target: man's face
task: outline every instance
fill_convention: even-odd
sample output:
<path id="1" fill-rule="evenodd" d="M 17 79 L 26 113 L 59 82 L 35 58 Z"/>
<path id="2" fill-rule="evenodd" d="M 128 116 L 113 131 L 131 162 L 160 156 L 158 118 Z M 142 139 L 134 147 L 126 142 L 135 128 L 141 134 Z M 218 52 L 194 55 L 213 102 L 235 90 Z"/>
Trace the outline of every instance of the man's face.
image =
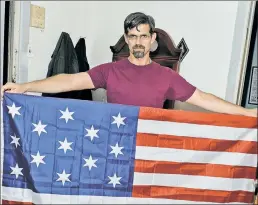
<path id="1" fill-rule="evenodd" d="M 142 58 L 150 51 L 151 45 L 155 40 L 156 39 L 156 35 L 155 33 L 151 35 L 149 32 L 150 30 L 150 28 L 148 24 L 142 24 L 138 26 L 138 30 L 137 31 L 136 27 L 130 30 L 129 31 L 127 35 L 125 35 L 125 40 L 128 45 L 130 51 L 134 56 L 136 58 Z"/>

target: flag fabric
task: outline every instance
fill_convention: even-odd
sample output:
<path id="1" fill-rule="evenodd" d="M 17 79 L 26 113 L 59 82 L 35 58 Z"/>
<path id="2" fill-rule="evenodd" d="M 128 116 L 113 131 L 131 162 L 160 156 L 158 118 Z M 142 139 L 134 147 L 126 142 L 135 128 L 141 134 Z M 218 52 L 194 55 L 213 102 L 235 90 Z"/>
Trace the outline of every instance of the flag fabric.
<path id="1" fill-rule="evenodd" d="M 257 118 L 222 114 L 193 112 L 188 111 L 170 110 L 68 99 L 63 99 L 17 94 L 5 93 L 3 101 L 3 121 L 2 152 L 3 156 L 1 196 L 3 204 L 25 203 L 30 204 L 163 204 L 220 204 L 241 204 L 253 202 L 257 167 Z"/>

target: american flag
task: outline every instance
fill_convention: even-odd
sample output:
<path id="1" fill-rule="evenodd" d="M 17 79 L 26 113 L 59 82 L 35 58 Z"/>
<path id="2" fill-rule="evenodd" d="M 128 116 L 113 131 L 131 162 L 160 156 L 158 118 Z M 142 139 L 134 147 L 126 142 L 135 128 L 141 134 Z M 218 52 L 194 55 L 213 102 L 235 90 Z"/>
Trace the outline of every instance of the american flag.
<path id="1" fill-rule="evenodd" d="M 3 101 L 3 145 L 1 150 L 3 155 L 1 196 L 3 205 L 12 202 L 20 203 L 45 204 L 136 204 L 209 204 L 251 203 L 253 199 L 257 165 L 257 118 L 221 114 L 159 109 L 70 99 L 63 99 L 17 94 L 5 93 Z"/>

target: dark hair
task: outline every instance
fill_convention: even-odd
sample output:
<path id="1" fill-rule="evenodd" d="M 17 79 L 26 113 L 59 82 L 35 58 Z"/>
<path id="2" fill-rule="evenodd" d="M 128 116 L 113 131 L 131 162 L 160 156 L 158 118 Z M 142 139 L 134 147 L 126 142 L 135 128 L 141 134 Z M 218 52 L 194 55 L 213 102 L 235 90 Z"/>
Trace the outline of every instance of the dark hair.
<path id="1" fill-rule="evenodd" d="M 150 27 L 150 33 L 151 35 L 154 31 L 155 27 L 155 21 L 152 16 L 147 15 L 141 12 L 134 12 L 136 13 L 132 13 L 127 16 L 124 22 L 124 33 L 127 34 L 128 34 L 128 30 L 129 30 L 135 27 L 139 32 L 138 27 L 141 24 L 148 24 Z"/>

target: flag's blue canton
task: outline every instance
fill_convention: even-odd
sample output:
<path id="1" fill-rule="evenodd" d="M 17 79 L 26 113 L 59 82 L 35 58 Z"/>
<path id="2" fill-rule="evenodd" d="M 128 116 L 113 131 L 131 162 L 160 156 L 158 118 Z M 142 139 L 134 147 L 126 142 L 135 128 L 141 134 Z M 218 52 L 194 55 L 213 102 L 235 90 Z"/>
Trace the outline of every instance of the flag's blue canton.
<path id="1" fill-rule="evenodd" d="M 132 193 L 136 139 L 138 116 L 139 108 L 134 106 L 127 106 L 77 100 L 47 98 L 6 93 L 4 97 L 3 107 L 4 131 L 4 158 L 3 185 L 11 187 L 28 188 L 40 193 L 79 195 L 120 196 L 130 197 Z"/>

